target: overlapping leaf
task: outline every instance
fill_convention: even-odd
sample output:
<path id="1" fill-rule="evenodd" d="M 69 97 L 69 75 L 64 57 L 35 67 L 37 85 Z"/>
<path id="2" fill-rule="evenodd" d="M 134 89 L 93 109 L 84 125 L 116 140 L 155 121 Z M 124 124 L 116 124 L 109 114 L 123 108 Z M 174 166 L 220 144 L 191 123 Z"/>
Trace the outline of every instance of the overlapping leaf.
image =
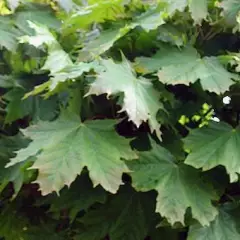
<path id="1" fill-rule="evenodd" d="M 52 122 L 39 122 L 39 124 L 31 126 L 22 132 L 32 140 L 28 147 L 17 152 L 17 156 L 11 160 L 8 166 L 24 161 L 29 157 L 37 154 L 37 159 L 31 168 L 38 169 L 39 173 L 36 182 L 39 183 L 42 194 L 45 195 L 53 191 L 58 192 L 65 185 L 70 185 L 81 172 L 84 167 L 88 168 L 90 177 L 96 187 L 99 183 L 108 191 L 115 193 L 122 183 L 121 177 L 123 173 L 129 171 L 126 165 L 121 159 L 132 159 L 137 158 L 136 154 L 132 151 L 129 145 L 129 141 L 120 136 L 115 132 L 114 127 L 115 121 L 109 120 L 98 120 L 81 123 L 77 116 L 69 114 L 65 114 L 57 120 Z"/>
<path id="2" fill-rule="evenodd" d="M 39 47 L 45 43 L 48 47 L 48 56 L 42 69 L 45 70 L 49 70 L 51 77 L 49 81 L 41 85 L 35 87 L 35 89 L 26 96 L 38 94 L 42 92 L 47 89 L 51 91 L 55 89 L 60 82 L 64 82 L 69 79 L 74 79 L 80 76 L 85 72 L 91 71 L 95 66 L 97 70 L 98 65 L 96 62 L 86 63 L 80 63 L 74 65 L 68 54 L 63 50 L 51 32 L 46 27 L 29 22 L 30 26 L 35 30 L 36 34 L 35 36 L 25 36 L 21 37 L 20 42 L 26 42 L 36 47 Z"/>
<path id="3" fill-rule="evenodd" d="M 234 215 L 234 211 L 237 213 L 239 212 L 239 209 L 235 207 L 228 204 L 225 204 L 227 205 L 221 207 L 219 211 L 219 213 L 215 220 L 211 222 L 210 226 L 206 227 L 204 227 L 198 224 L 196 224 L 190 227 L 190 229 L 189 234 L 187 239 L 190 240 L 214 240 L 218 239 L 231 240 L 237 240 L 240 238 L 239 223 L 239 214 L 235 214 Z"/>
<path id="4" fill-rule="evenodd" d="M 111 59 L 106 60 L 102 59 L 102 65 L 104 66 L 105 70 L 99 73 L 96 80 L 90 85 L 90 89 L 87 95 L 96 94 L 96 95 L 103 94 L 107 94 L 108 96 L 122 92 L 124 95 L 123 106 L 121 111 L 126 111 L 129 117 L 129 120 L 135 123 L 138 128 L 142 122 L 148 122 L 152 131 L 156 131 L 157 136 L 161 139 L 160 125 L 156 119 L 156 115 L 159 109 L 163 107 L 159 100 L 159 97 L 157 92 L 154 88 L 152 83 L 148 79 L 142 78 L 137 78 L 129 62 L 123 56 L 123 61 L 117 64 Z"/>
<path id="5" fill-rule="evenodd" d="M 20 32 L 16 29 L 12 23 L 10 18 L 1 16 L 0 19 L 0 36 L 1 34 L 0 42 L 0 46 L 5 48 L 11 51 L 15 51 L 17 47 L 17 38 L 20 34 Z"/>
<path id="6" fill-rule="evenodd" d="M 217 211 L 210 202 L 216 198 L 214 191 L 207 185 L 203 183 L 197 170 L 184 164 L 177 164 L 172 154 L 162 147 L 152 143 L 152 150 L 139 153 L 139 160 L 127 163 L 129 167 L 132 171 L 131 175 L 133 180 L 133 186 L 139 191 L 148 191 L 154 189 L 158 192 L 156 210 L 172 224 L 179 222 L 184 223 L 184 218 L 187 208 L 191 208 L 192 216 L 203 225 L 209 225 L 212 220 L 216 217 Z"/>
<path id="7" fill-rule="evenodd" d="M 197 1 L 199 0 L 181 0 L 177 1 L 173 0 L 167 0 L 164 2 L 167 2 L 167 11 L 171 16 L 176 10 L 180 11 L 184 11 L 184 9 L 188 6 L 191 14 L 194 21 L 199 24 L 204 18 L 205 20 L 208 14 L 208 8 L 207 4 L 208 4 L 207 0 Z"/>
<path id="8" fill-rule="evenodd" d="M 228 90 L 233 83 L 233 79 L 237 77 L 228 71 L 220 64 L 219 60 L 215 57 L 207 57 L 201 58 L 198 54 L 195 49 L 191 48 L 186 48 L 181 51 L 177 49 L 173 48 L 167 48 L 161 50 L 155 55 L 151 58 L 140 58 L 136 60 L 140 62 L 140 65 L 147 69 L 147 71 L 155 71 L 159 69 L 158 76 L 160 81 L 166 84 L 170 84 L 174 85 L 179 84 L 183 84 L 188 85 L 195 82 L 199 79 L 204 90 L 207 90 L 219 94 L 224 92 Z"/>
<path id="9" fill-rule="evenodd" d="M 185 140 L 185 146 L 190 152 L 188 156 L 185 161 L 185 163 L 195 167 L 196 168 L 200 168 L 204 171 L 211 169 L 219 165 L 221 165 L 225 167 L 228 174 L 229 174 L 231 182 L 238 180 L 238 175 L 240 172 L 240 167 L 239 162 L 240 154 L 238 150 L 240 142 L 240 132 L 239 128 L 234 129 L 226 123 L 216 123 L 212 122 L 208 127 L 192 130 Z"/>
<path id="10" fill-rule="evenodd" d="M 85 29 L 89 27 L 90 24 L 97 23 L 101 23 L 107 20 L 115 20 L 118 18 L 124 17 L 125 16 L 124 9 L 124 1 L 120 0 L 105 0 L 101 1 L 91 0 L 88 5 L 85 6 L 75 13 L 68 19 L 67 19 L 65 24 L 67 28 L 70 25 L 74 26 L 74 28 L 81 28 Z"/>
<path id="11" fill-rule="evenodd" d="M 237 23 L 237 17 L 240 10 L 240 4 L 238 0 L 226 0 L 219 3 L 219 5 L 223 10 L 223 15 L 228 25 L 229 24 L 231 26 L 235 26 Z"/>

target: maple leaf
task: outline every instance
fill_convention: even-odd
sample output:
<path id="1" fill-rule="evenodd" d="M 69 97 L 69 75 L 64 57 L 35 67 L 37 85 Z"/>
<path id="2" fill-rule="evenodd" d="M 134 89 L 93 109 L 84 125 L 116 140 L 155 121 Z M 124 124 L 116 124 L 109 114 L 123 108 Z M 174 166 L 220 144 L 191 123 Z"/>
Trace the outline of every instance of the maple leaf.
<path id="1" fill-rule="evenodd" d="M 218 239 L 231 240 L 235 240 L 240 239 L 239 224 L 239 214 L 235 214 L 236 212 L 239 213 L 239 207 L 237 208 L 232 204 L 226 204 L 222 206 L 221 206 L 219 210 L 219 213 L 215 220 L 211 222 L 210 226 L 208 226 L 204 227 L 199 224 L 195 224 L 191 226 L 189 232 L 187 240 L 214 240 Z"/>
<path id="2" fill-rule="evenodd" d="M 138 128 L 142 122 L 148 121 L 152 132 L 155 131 L 158 137 L 161 138 L 160 125 L 156 119 L 156 115 L 159 109 L 163 107 L 159 100 L 158 94 L 150 81 L 144 78 L 137 78 L 130 64 L 124 56 L 122 62 L 117 64 L 111 59 L 106 60 L 102 59 L 101 62 L 105 69 L 105 71 L 101 71 L 97 76 L 96 80 L 90 85 L 90 89 L 87 95 L 95 94 L 98 95 L 106 93 L 108 96 L 114 94 L 120 93 L 120 92 L 124 93 L 123 106 L 122 111 L 126 111 L 129 117 L 129 120 L 135 123 Z"/>
<path id="3" fill-rule="evenodd" d="M 0 16 L 0 36 L 1 34 L 0 42 L 0 46 L 5 48 L 11 51 L 15 51 L 17 47 L 17 37 L 19 37 L 20 33 L 14 26 L 12 23 L 10 18 Z"/>
<path id="4" fill-rule="evenodd" d="M 61 21 L 58 19 L 56 17 L 53 10 L 48 6 L 47 5 L 43 5 L 35 4 L 37 5 L 31 4 L 24 4 L 24 8 L 18 8 L 15 12 L 13 16 L 13 18 L 14 22 L 17 27 L 23 33 L 20 35 L 26 35 L 26 34 L 30 35 L 34 34 L 32 29 L 29 25 L 29 22 L 36 23 L 34 24 L 39 24 L 48 28 L 56 30 L 60 29 L 61 25 Z"/>
<path id="5" fill-rule="evenodd" d="M 178 0 L 180 1 L 172 0 L 167 0 L 167 10 L 165 11 L 171 15 L 173 15 L 176 11 L 177 10 L 182 12 L 188 5 L 189 9 L 189 10 L 195 23 L 200 24 L 201 24 L 202 20 L 207 18 L 208 12 L 208 4 L 207 0 L 200 0 L 202 1 L 196 0 Z"/>
<path id="6" fill-rule="evenodd" d="M 95 240 L 104 239 L 108 233 L 112 240 L 137 240 L 144 239 L 148 233 L 149 227 L 154 218 L 154 202 L 150 195 L 142 193 L 138 193 L 133 190 L 129 186 L 122 188 L 121 187 L 117 195 L 111 197 L 109 201 L 104 205 L 95 210 L 91 210 L 82 218 L 80 220 L 85 226 L 85 231 L 76 236 L 76 240 L 86 239 L 91 240 Z"/>
<path id="7" fill-rule="evenodd" d="M 32 140 L 27 148 L 19 150 L 16 157 L 11 160 L 7 167 L 26 160 L 29 156 L 35 156 L 38 152 L 37 158 L 31 169 L 38 169 L 39 174 L 36 182 L 39 183 L 42 194 L 45 195 L 53 191 L 57 192 L 65 185 L 70 185 L 85 166 L 88 168 L 90 177 L 96 187 L 99 183 L 108 191 L 115 194 L 122 182 L 121 177 L 123 173 L 129 171 L 126 165 L 121 159 L 137 159 L 136 155 L 131 149 L 129 145 L 129 140 L 125 139 L 117 134 L 114 129 L 115 120 L 98 120 L 81 123 L 79 118 L 75 115 L 65 113 L 58 120 L 51 122 L 39 122 L 39 124 L 31 126 L 25 130 L 23 130 L 24 134 Z"/>
<path id="8" fill-rule="evenodd" d="M 117 18 L 121 18 L 125 16 L 124 9 L 124 2 L 121 0 L 106 0 L 100 1 L 96 0 L 92 0 L 88 2 L 89 4 L 83 7 L 78 11 L 71 15 L 65 22 L 65 27 L 66 29 L 69 25 L 74 26 L 72 29 L 80 28 L 84 29 L 88 28 L 90 24 L 95 23 L 101 23 L 107 20 L 111 20 L 113 21 L 117 19 Z"/>
<path id="9" fill-rule="evenodd" d="M 85 72 L 89 72 L 93 68 L 99 69 L 99 65 L 95 62 L 86 63 L 82 62 L 81 63 L 73 64 L 73 63 L 69 56 L 62 48 L 53 35 L 47 27 L 29 22 L 29 25 L 35 30 L 36 36 L 24 36 L 20 38 L 20 42 L 22 43 L 26 42 L 36 47 L 38 47 L 44 44 L 48 45 L 48 56 L 42 69 L 50 71 L 50 76 L 51 76 L 50 80 L 42 84 L 37 86 L 30 92 L 25 96 L 27 97 L 38 94 L 46 90 L 52 91 L 56 88 L 59 83 L 64 82 L 70 79 L 74 80 L 76 78 L 80 76 Z"/>
<path id="10" fill-rule="evenodd" d="M 226 123 L 219 123 L 211 122 L 208 127 L 206 127 L 190 131 L 190 133 L 184 140 L 185 146 L 190 152 L 188 156 L 185 161 L 185 163 L 195 167 L 196 168 L 200 168 L 204 171 L 211 169 L 219 165 L 225 166 L 227 172 L 230 176 L 231 182 L 237 181 L 240 170 L 239 162 L 240 154 L 238 150 L 238 147 L 240 143 L 240 129 L 238 128 L 234 129 Z"/>
<path id="11" fill-rule="evenodd" d="M 225 0 L 218 4 L 220 8 L 221 7 L 223 9 L 222 14 L 224 16 L 224 20 L 225 18 L 227 24 L 231 26 L 235 26 L 237 23 L 237 16 L 240 10 L 240 5 L 238 0 Z"/>
<path id="12" fill-rule="evenodd" d="M 160 26 L 161 24 L 162 26 L 165 22 L 163 18 L 163 11 L 162 11 L 158 9 L 151 9 L 147 11 L 139 16 L 137 16 L 129 26 L 130 28 L 134 28 L 138 26 L 140 26 L 147 31 L 153 30 Z"/>
<path id="13" fill-rule="evenodd" d="M 217 93 L 218 94 L 223 93 L 228 90 L 230 86 L 234 83 L 232 79 L 236 78 L 236 75 L 229 72 L 224 68 L 216 57 L 207 57 L 201 58 L 195 49 L 189 47 L 184 49 L 181 51 L 175 48 L 167 48 L 159 51 L 151 58 L 138 58 L 137 60 L 141 66 L 147 70 L 148 72 L 153 71 L 160 69 L 158 72 L 158 76 L 160 81 L 166 84 L 170 84 L 174 85 L 179 84 L 183 84 L 188 85 L 195 82 L 199 79 L 204 90 Z"/>
<path id="14" fill-rule="evenodd" d="M 86 60 L 94 58 L 102 54 L 111 48 L 114 44 L 116 42 L 122 37 L 130 31 L 130 29 L 126 28 L 119 28 L 115 29 L 111 29 L 101 32 L 99 36 L 93 40 L 86 42 L 83 48 L 80 52 L 80 59 Z"/>
<path id="15" fill-rule="evenodd" d="M 128 165 L 132 172 L 131 174 L 134 188 L 139 191 L 149 191 L 155 189 L 158 193 L 156 211 L 158 212 L 169 221 L 172 225 L 177 222 L 184 224 L 184 216 L 187 208 L 191 208 L 192 216 L 203 225 L 207 225 L 217 216 L 217 210 L 211 205 L 211 200 L 216 199 L 216 195 L 209 185 L 204 184 L 199 175 L 198 171 L 193 168 L 183 164 L 177 164 L 173 156 L 169 151 L 153 142 L 152 143 L 152 150 L 143 152 L 139 152 L 139 158 L 137 161 L 129 162 Z"/>

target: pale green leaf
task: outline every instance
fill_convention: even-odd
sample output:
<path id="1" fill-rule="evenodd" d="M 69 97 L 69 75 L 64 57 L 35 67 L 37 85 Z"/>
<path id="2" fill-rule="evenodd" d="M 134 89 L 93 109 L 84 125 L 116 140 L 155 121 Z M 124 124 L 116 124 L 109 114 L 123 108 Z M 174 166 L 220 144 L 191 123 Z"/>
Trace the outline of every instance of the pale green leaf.
<path id="1" fill-rule="evenodd" d="M 198 54 L 195 49 L 191 48 L 186 48 L 181 51 L 177 49 L 173 48 L 160 50 L 153 58 L 144 58 L 139 60 L 143 62 L 141 64 L 150 70 L 150 71 L 160 69 L 158 72 L 158 76 L 160 81 L 166 84 L 170 84 L 174 85 L 179 84 L 183 84 L 188 85 L 195 82 L 200 79 L 201 84 L 204 90 L 217 93 L 218 94 L 223 93 L 228 90 L 233 83 L 232 79 L 237 77 L 235 75 L 229 72 L 224 68 L 216 57 L 207 57 L 201 58 Z"/>
<path id="2" fill-rule="evenodd" d="M 221 165 L 225 167 L 228 174 L 229 174 L 231 182 L 238 181 L 238 174 L 240 174 L 240 167 L 239 163 L 240 155 L 239 149 L 240 139 L 240 129 L 238 128 L 234 129 L 226 123 L 217 123 L 213 122 L 208 126 L 203 128 L 190 131 L 190 133 L 184 141 L 185 142 L 185 146 L 190 152 L 188 156 L 184 162 L 196 168 L 200 168 L 204 171 L 211 169 L 219 165 Z"/>
<path id="3" fill-rule="evenodd" d="M 42 25 L 36 24 L 30 21 L 28 21 L 29 26 L 35 31 L 35 36 L 28 36 L 28 35 L 20 37 L 19 40 L 20 43 L 28 43 L 36 47 L 37 48 L 44 44 L 48 45 L 49 46 L 53 44 L 56 44 L 57 42 L 55 38 L 49 30 L 48 28 Z"/>
<path id="4" fill-rule="evenodd" d="M 19 39 L 20 43 L 28 43 L 36 47 L 37 48 L 44 44 L 48 45 L 48 56 L 43 67 L 41 68 L 44 70 L 49 70 L 51 74 L 53 74 L 68 66 L 73 64 L 69 56 L 68 55 L 62 48 L 51 32 L 50 32 L 48 28 L 42 25 L 37 24 L 30 22 L 28 22 L 30 27 L 35 30 L 35 36 L 24 36 Z"/>
<path id="5" fill-rule="evenodd" d="M 101 32 L 101 33 L 98 37 L 91 41 L 87 42 L 83 48 L 80 52 L 80 59 L 84 60 L 93 59 L 110 49 L 114 44 L 114 43 L 127 33 L 131 29 L 127 28 L 120 28 L 118 29 L 109 29 L 105 31 Z"/>
<path id="6" fill-rule="evenodd" d="M 67 53 L 62 49 L 60 45 L 56 43 L 57 44 L 53 44 L 48 47 L 48 56 L 43 67 L 41 68 L 44 70 L 49 70 L 51 75 L 55 74 L 56 73 L 69 66 L 73 65 L 72 61 Z"/>
<path id="7" fill-rule="evenodd" d="M 204 227 L 199 224 L 195 224 L 190 227 L 190 229 L 187 240 L 215 240 L 219 239 L 224 240 L 239 240 L 240 238 L 239 225 L 239 218 L 235 217 L 233 211 L 235 211 L 239 212 L 239 209 L 232 209 L 230 212 L 226 203 L 226 206 L 222 206 L 219 210 L 219 213 L 215 220 L 211 222 L 210 226 L 208 226 Z"/>
<path id="8" fill-rule="evenodd" d="M 16 26 L 20 29 L 22 33 L 29 35 L 31 35 L 33 32 L 32 28 L 28 25 L 29 21 L 37 24 L 45 26 L 47 28 L 57 30 L 60 28 L 61 24 L 60 20 L 57 19 L 54 13 L 51 8 L 46 6 L 47 5 L 43 5 L 35 4 L 37 5 L 31 4 L 25 4 L 23 8 L 19 8 L 18 11 L 15 12 L 13 16 Z"/>
<path id="9" fill-rule="evenodd" d="M 170 43 L 179 47 L 184 45 L 184 44 L 186 41 L 186 37 L 184 33 L 175 27 L 170 24 L 165 24 L 159 27 L 159 33 L 157 37 L 157 39 L 162 41 L 165 42 Z"/>
<path id="10" fill-rule="evenodd" d="M 3 47 L 4 47 L 10 51 L 15 51 L 17 47 L 17 37 L 19 36 L 19 32 L 13 25 L 8 17 L 4 17 L 0 16 L 0 37 L 1 35 L 0 42 L 0 46 Z"/>
<path id="11" fill-rule="evenodd" d="M 161 138 L 160 125 L 156 119 L 156 115 L 159 109 L 163 107 L 159 100 L 158 94 L 149 80 L 144 78 L 137 78 L 135 73 L 130 64 L 124 56 L 123 61 L 117 64 L 111 59 L 106 60 L 102 59 L 102 64 L 106 70 L 100 72 L 97 76 L 97 79 L 90 85 L 90 89 L 87 95 L 95 94 L 98 95 L 107 93 L 107 97 L 108 96 L 122 92 L 124 95 L 122 110 L 120 111 L 126 111 L 129 117 L 129 120 L 135 123 L 138 128 L 142 122 L 148 121 L 150 127 L 152 132 L 155 131 L 158 137 Z"/>
<path id="12" fill-rule="evenodd" d="M 224 0 L 218 5 L 223 9 L 222 13 L 226 21 L 226 23 L 230 25 L 231 26 L 235 26 L 237 23 L 237 16 L 240 10 L 240 2 L 237 0 Z"/>
<path id="13" fill-rule="evenodd" d="M 94 61 L 89 63 L 81 62 L 74 65 L 72 64 L 60 69 L 60 70 L 53 73 L 52 72 L 52 76 L 50 80 L 51 81 L 51 85 L 49 87 L 50 91 L 51 90 L 55 89 L 57 85 L 61 82 L 64 82 L 68 80 L 74 80 L 79 77 L 85 72 L 89 72 L 90 70 L 95 69 L 95 71 L 99 71 L 102 69 L 98 62 Z M 51 69 L 51 65 L 47 68 Z M 62 55 L 57 55 L 59 59 L 59 57 Z"/>
<path id="14" fill-rule="evenodd" d="M 15 10 L 19 5 L 20 4 L 20 0 L 7 0 L 9 6 L 11 10 Z"/>
<path id="15" fill-rule="evenodd" d="M 167 0 L 165 1 L 167 4 L 167 12 L 168 14 L 173 15 L 177 10 L 181 12 L 185 10 L 184 9 L 187 7 L 188 3 L 188 0 L 177 0 L 179 1 L 173 0 Z"/>
<path id="16" fill-rule="evenodd" d="M 208 0 L 200 0 L 202 1 L 196 0 L 189 0 L 189 10 L 191 13 L 193 19 L 197 24 L 201 24 L 201 22 L 204 18 L 206 20 L 208 13 Z"/>
<path id="17" fill-rule="evenodd" d="M 213 190 L 201 180 L 199 173 L 196 169 L 183 164 L 177 164 L 172 154 L 162 147 L 152 142 L 152 150 L 144 152 L 139 152 L 139 160 L 127 163 L 131 171 L 132 169 L 131 177 L 132 175 L 133 185 L 136 190 L 145 192 L 155 189 L 158 193 L 156 211 L 160 213 L 162 216 L 167 218 L 168 222 L 172 224 L 179 222 L 184 224 L 184 217 L 187 209 L 190 208 L 193 217 L 203 225 L 207 225 L 217 216 L 217 211 L 210 202 L 217 198 Z"/>
<path id="18" fill-rule="evenodd" d="M 160 26 L 161 24 L 162 26 L 165 22 L 163 18 L 163 12 L 159 11 L 161 10 L 157 10 L 153 9 L 155 10 L 150 10 L 144 13 L 137 17 L 132 21 L 134 22 L 130 24 L 130 28 L 135 28 L 136 26 L 140 26 L 147 31 L 153 30 Z"/>
<path id="19" fill-rule="evenodd" d="M 123 173 L 129 171 L 127 167 L 121 158 L 128 159 L 132 159 L 137 158 L 136 154 L 132 151 L 129 145 L 129 140 L 125 139 L 117 134 L 114 129 L 115 121 L 109 120 L 98 120 L 81 123 L 77 116 L 69 114 L 64 114 L 61 118 L 52 122 L 39 122 L 39 124 L 31 126 L 25 130 L 23 130 L 24 134 L 32 140 L 28 147 L 17 152 L 17 156 L 6 166 L 11 166 L 39 153 L 35 162 L 31 168 L 38 169 L 39 174 L 36 182 L 39 183 L 42 194 L 45 195 L 53 191 L 58 192 L 65 185 L 70 185 L 81 172 L 84 167 L 88 168 L 90 177 L 95 187 L 100 184 L 108 191 L 115 194 L 122 182 L 121 177 Z"/>
<path id="20" fill-rule="evenodd" d="M 80 9 L 80 10 L 73 14 L 67 19 L 65 23 L 65 27 L 68 27 L 69 25 L 73 26 L 73 29 L 80 28 L 86 29 L 90 25 L 94 23 L 101 23 L 107 20 L 113 20 L 113 21 L 124 16 L 125 16 L 124 9 L 124 1 L 120 0 L 104 0 L 102 1 L 90 1 L 89 4 L 81 8 Z"/>
<path id="21" fill-rule="evenodd" d="M 184 11 L 187 6 L 189 7 L 189 10 L 195 23 L 200 24 L 203 19 L 207 19 L 206 18 L 208 14 L 208 4 L 207 0 L 200 0 L 202 1 L 196 0 L 177 0 L 179 1 L 173 0 L 168 0 L 164 1 L 167 2 L 167 6 L 166 10 L 169 15 L 173 15 L 177 10 L 181 12 Z"/>

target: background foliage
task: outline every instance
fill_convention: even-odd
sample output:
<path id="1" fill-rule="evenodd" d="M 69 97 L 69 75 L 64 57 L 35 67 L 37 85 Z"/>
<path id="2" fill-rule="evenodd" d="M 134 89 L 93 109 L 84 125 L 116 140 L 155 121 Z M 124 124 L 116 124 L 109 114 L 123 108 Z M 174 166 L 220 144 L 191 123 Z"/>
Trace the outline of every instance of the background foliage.
<path id="1" fill-rule="evenodd" d="M 240 61 L 240 37 L 240 2 L 236 0 L 91 0 L 87 1 L 73 0 L 52 1 L 48 0 L 1 0 L 0 5 L 0 132 L 0 238 L 7 240 L 58 240 L 62 239 L 85 240 L 156 240 L 160 239 L 215 240 L 240 240 L 239 194 L 240 152 L 240 131 L 239 127 L 240 111 L 240 87 L 239 83 Z"/>

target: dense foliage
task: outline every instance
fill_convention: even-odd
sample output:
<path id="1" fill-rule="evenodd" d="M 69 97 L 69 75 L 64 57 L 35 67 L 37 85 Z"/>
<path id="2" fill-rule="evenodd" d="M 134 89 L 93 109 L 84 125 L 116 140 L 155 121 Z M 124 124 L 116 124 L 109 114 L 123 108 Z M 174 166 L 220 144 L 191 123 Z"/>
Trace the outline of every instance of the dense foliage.
<path id="1" fill-rule="evenodd" d="M 1 0 L 0 5 L 0 126 L 0 238 L 7 240 L 158 240 L 240 240 L 240 186 L 239 182 L 240 166 L 240 84 L 239 80 L 240 66 L 240 0 L 88 0 L 61 0 L 55 1 L 45 0 Z"/>

